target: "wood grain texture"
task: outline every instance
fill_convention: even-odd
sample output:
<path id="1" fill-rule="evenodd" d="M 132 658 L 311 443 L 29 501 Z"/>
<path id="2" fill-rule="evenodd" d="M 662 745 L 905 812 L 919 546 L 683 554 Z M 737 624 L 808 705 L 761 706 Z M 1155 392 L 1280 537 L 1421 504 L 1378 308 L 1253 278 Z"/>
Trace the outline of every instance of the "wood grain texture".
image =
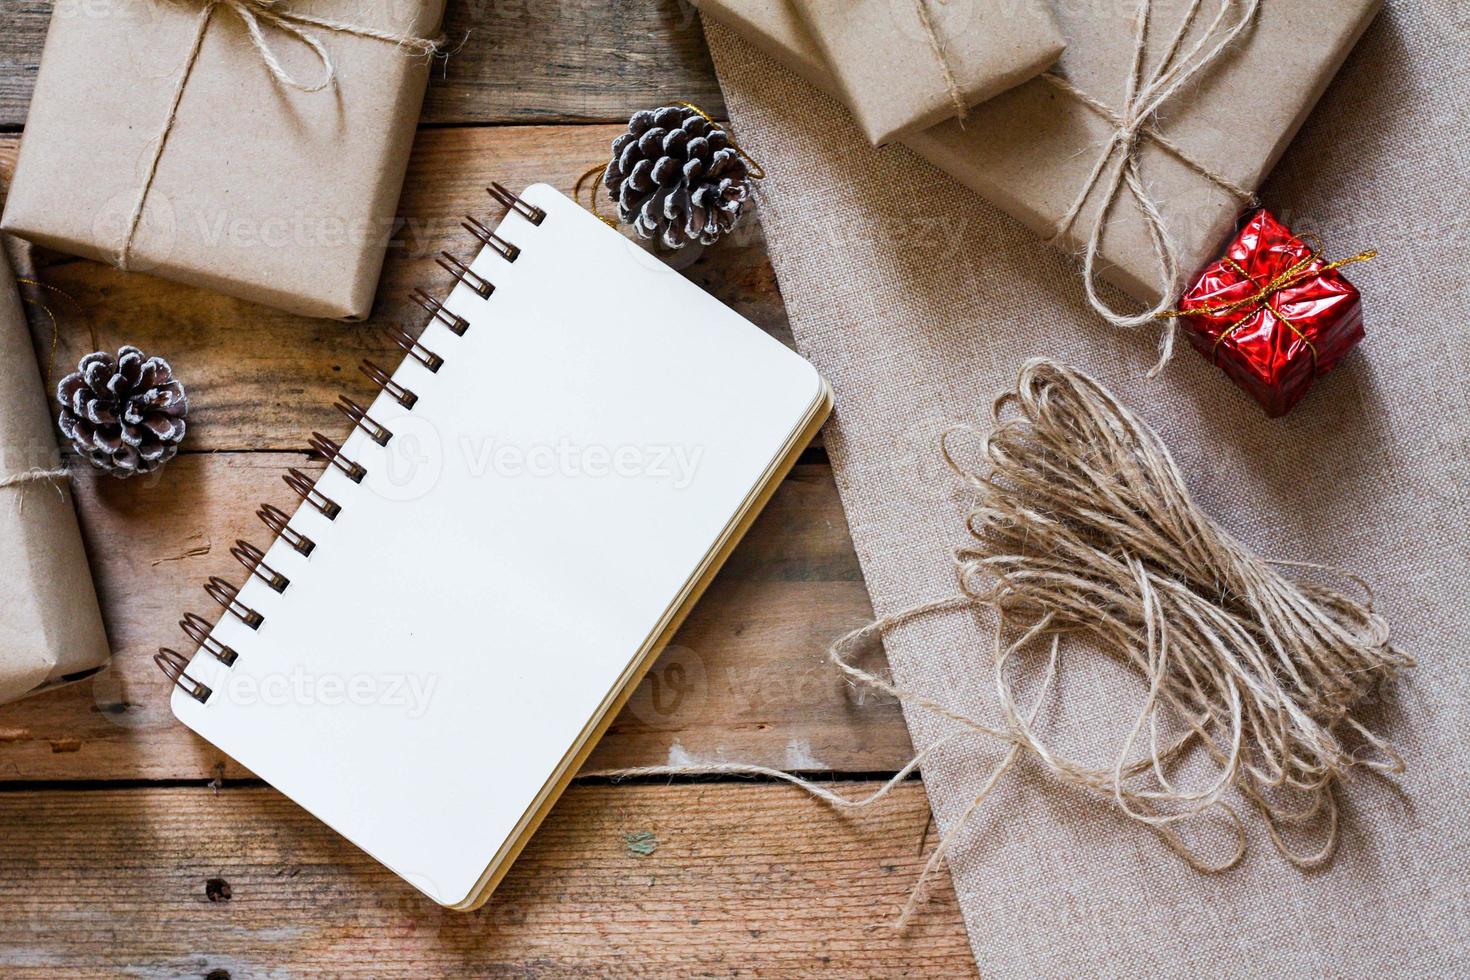
<path id="1" fill-rule="evenodd" d="M 936 835 L 924 832 L 928 812 L 920 785 L 911 782 L 859 819 L 845 819 L 791 787 L 735 783 L 662 786 L 575 786 L 565 795 L 489 904 L 475 914 L 441 910 L 282 796 L 264 788 L 164 788 L 0 793 L 0 971 L 7 977 L 86 977 L 445 976 L 974 976 L 974 966 L 949 882 L 943 879 L 911 929 L 899 936 L 890 925 Z M 856 781 L 839 787 L 850 794 L 870 791 L 874 784 Z"/>
<path id="2" fill-rule="evenodd" d="M 589 3 L 547 2 L 543 0 L 449 0 L 444 29 L 451 55 L 435 65 L 421 120 L 429 124 L 453 124 L 617 120 L 657 103 L 690 99 L 715 114 L 723 113 L 723 103 L 693 5 L 686 0 L 618 0 Z M 53 4 L 42 0 L 6 0 L 0 37 L 0 126 L 22 126 L 29 105 Z M 105 5 L 109 0 L 60 0 L 81 16 L 92 5 Z"/>
<path id="3" fill-rule="evenodd" d="M 869 698 L 862 703 L 824 662 L 829 640 L 871 618 L 871 612 L 828 466 L 802 463 L 788 478 L 587 763 L 593 769 L 694 760 L 746 761 L 793 769 L 868 772 L 897 770 L 912 751 L 896 705 Z M 86 682 L 0 708 L 0 780 L 208 779 L 219 772 L 241 776 L 240 767 L 174 720 L 167 705 L 168 685 L 150 658 L 161 644 L 192 651 L 175 622 L 188 610 L 215 620 L 218 610 L 200 586 L 212 574 L 240 583 L 247 573 L 228 553 L 237 537 L 265 546 L 272 536 L 253 514 L 262 501 L 291 509 L 294 498 L 280 478 L 289 465 L 319 470 L 303 456 L 276 452 L 182 455 L 157 475 L 124 482 L 86 472 L 75 481 L 80 516 L 116 661 L 112 670 Z"/>
<path id="4" fill-rule="evenodd" d="M 369 397 L 357 360 L 397 361 L 382 328 L 398 323 L 415 332 L 426 316 L 405 299 L 413 285 L 442 296 L 451 280 L 432 261 L 441 248 L 464 256 L 471 248 L 459 216 L 495 217 L 483 186 L 495 178 L 515 188 L 542 179 L 568 192 L 636 109 L 687 99 L 722 117 L 723 103 L 689 0 L 542 3 L 538 0 L 449 0 L 446 30 L 456 49 L 431 83 L 373 319 L 352 325 L 298 319 L 229 298 L 59 255 L 39 255 L 42 278 L 76 297 L 64 316 L 53 373 L 95 346 L 134 343 L 170 357 L 189 385 L 193 412 L 185 454 L 152 480 L 121 483 L 86 473 L 75 481 L 81 520 L 116 657 L 114 670 L 86 683 L 0 708 L 0 974 L 6 977 L 509 976 L 974 976 L 974 964 L 947 876 L 910 932 L 895 935 L 889 923 L 935 842 L 921 785 L 910 781 L 874 810 L 844 819 L 791 787 L 729 779 L 688 785 L 576 783 L 551 814 L 488 907 L 471 915 L 442 911 L 272 789 L 234 781 L 250 775 L 173 720 L 151 654 L 159 644 L 184 645 L 175 622 L 186 609 L 215 616 L 199 585 L 207 575 L 245 576 L 227 553 L 235 538 L 269 540 L 253 515 L 258 502 L 291 502 L 279 476 L 289 464 L 315 470 L 297 451 L 310 430 L 343 431 L 331 404 L 338 393 Z M 790 476 L 589 761 L 589 770 L 678 761 L 749 761 L 793 769 L 869 774 L 897 769 L 912 751 L 896 704 L 857 699 L 822 662 L 828 641 L 872 616 L 828 466 L 808 462 Z M 787 343 L 791 334 L 757 222 L 749 221 L 736 237 L 704 253 L 679 256 L 687 276 Z M 47 0 L 14 0 L 0 22 L 0 175 L 11 173 L 52 6 Z M 43 361 L 52 336 L 39 315 L 32 324 Z M 151 780 L 224 781 L 220 791 Z M 855 796 L 877 784 L 857 778 L 838 787 Z"/>
<path id="5" fill-rule="evenodd" d="M 391 368 L 403 357 L 383 329 L 397 323 L 416 335 L 429 316 L 407 296 L 417 286 L 439 297 L 447 294 L 453 278 L 434 261 L 442 249 L 468 258 L 478 243 L 460 225 L 466 213 L 490 220 L 501 213 L 484 190 L 492 178 L 516 189 L 543 180 L 570 194 L 578 176 L 603 157 L 620 126 L 555 126 L 429 130 L 419 133 L 399 209 L 400 224 L 392 241 L 371 320 L 352 324 L 297 317 L 211 292 L 52 253 L 38 256 L 39 278 L 73 296 L 75 303 L 46 298 L 63 318 L 51 375 L 61 374 L 92 348 L 92 330 L 102 348 L 130 343 L 168 358 L 188 388 L 192 413 L 184 451 L 296 449 L 313 429 L 332 433 L 342 427 L 342 417 L 331 406 L 341 392 L 363 401 L 374 389 L 356 367 L 364 356 Z M 684 275 L 789 345 L 790 330 L 757 221 L 750 218 L 732 237 L 706 250 L 676 254 Z M 33 308 L 32 323 L 38 356 L 49 361 L 52 325 Z M 9 177 L 17 144 L 14 137 L 0 137 L 0 176 Z M 636 283 L 629 283 L 629 294 L 609 301 L 637 302 Z"/>

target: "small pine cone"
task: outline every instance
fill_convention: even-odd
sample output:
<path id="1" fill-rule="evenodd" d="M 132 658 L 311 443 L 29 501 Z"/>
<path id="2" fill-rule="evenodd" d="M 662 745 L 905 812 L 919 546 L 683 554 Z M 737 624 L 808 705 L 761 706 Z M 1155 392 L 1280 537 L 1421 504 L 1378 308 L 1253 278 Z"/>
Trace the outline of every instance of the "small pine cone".
<path id="1" fill-rule="evenodd" d="M 169 363 L 160 357 L 147 357 L 137 347 L 123 346 L 115 358 L 107 352 L 95 352 L 82 357 L 77 370 L 58 383 L 57 398 L 61 408 L 57 426 L 79 452 L 98 467 L 120 478 L 151 472 L 172 458 L 184 436 L 188 402 L 183 385 L 175 379 Z"/>
<path id="2" fill-rule="evenodd" d="M 611 160 L 604 173 L 604 184 L 617 202 L 620 219 L 629 224 L 645 239 L 657 238 L 667 247 L 677 249 L 692 241 L 710 245 L 737 225 L 750 192 L 750 175 L 745 161 L 731 144 L 727 134 L 691 108 L 676 106 L 638 112 L 630 119 L 627 132 L 614 139 Z"/>

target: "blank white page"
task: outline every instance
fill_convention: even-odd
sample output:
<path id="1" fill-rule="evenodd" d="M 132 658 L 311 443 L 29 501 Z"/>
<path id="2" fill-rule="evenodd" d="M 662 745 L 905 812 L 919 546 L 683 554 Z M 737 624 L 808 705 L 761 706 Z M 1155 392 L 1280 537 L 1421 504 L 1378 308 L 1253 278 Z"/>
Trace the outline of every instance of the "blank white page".
<path id="1" fill-rule="evenodd" d="M 463 337 L 433 320 L 420 341 L 445 360 L 437 374 L 406 357 L 393 378 L 419 396 L 411 411 L 382 393 L 368 411 L 394 435 L 383 447 L 355 428 L 344 451 L 368 470 L 360 485 L 330 465 L 317 487 L 343 508 L 334 522 L 303 504 L 290 524 L 317 544 L 306 558 L 280 540 L 265 560 L 291 582 L 281 595 L 250 575 L 240 599 L 265 617 L 257 631 L 225 613 L 212 634 L 240 654 L 232 668 L 198 652 L 188 671 L 214 691 L 204 704 L 175 690 L 172 709 L 183 722 L 443 905 L 462 904 L 640 652 L 657 636 L 739 514 L 825 402 L 826 386 L 805 361 L 547 185 L 534 185 L 522 197 L 547 213 L 539 227 L 512 211 L 498 233 L 523 251 L 512 264 L 485 247 L 470 267 L 496 286 L 488 300 L 458 284 L 445 305 L 471 322 Z"/>

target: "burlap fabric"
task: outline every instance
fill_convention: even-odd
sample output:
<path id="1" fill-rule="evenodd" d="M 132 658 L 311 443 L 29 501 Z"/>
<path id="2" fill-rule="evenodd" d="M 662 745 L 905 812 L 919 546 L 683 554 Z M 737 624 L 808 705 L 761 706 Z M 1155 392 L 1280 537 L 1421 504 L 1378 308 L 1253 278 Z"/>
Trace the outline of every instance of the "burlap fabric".
<path id="1" fill-rule="evenodd" d="M 1368 575 L 1400 641 L 1420 662 L 1368 715 L 1401 749 L 1409 771 L 1395 781 L 1362 774 L 1343 793 L 1343 843 L 1329 868 L 1308 874 L 1285 864 L 1253 821 L 1250 853 L 1237 869 L 1215 877 L 1197 874 L 1105 802 L 1056 787 L 1036 766 L 1020 765 L 974 819 L 952 853 L 951 869 L 976 957 L 984 975 L 1445 975 L 1470 971 L 1470 793 L 1470 669 L 1470 346 L 1466 342 L 1469 145 L 1460 134 L 1470 71 L 1470 13 L 1460 0 L 1391 3 L 1345 66 L 1262 195 L 1284 218 L 1344 255 L 1374 245 L 1385 257 L 1351 273 L 1365 293 L 1368 339 L 1285 420 L 1272 421 L 1202 358 L 1185 349 L 1156 381 L 1143 378 L 1157 356 L 1154 335 L 1123 335 L 1088 311 L 1072 266 L 1018 224 L 901 147 L 872 149 L 838 106 L 717 25 L 705 23 L 738 138 L 770 173 L 760 189 L 762 222 L 799 347 L 835 385 L 838 409 L 825 437 L 867 583 L 880 615 L 955 591 L 950 553 L 963 539 L 963 493 L 939 463 L 933 440 L 949 423 L 977 419 L 1029 356 L 1054 356 L 1097 376 L 1155 427 L 1176 454 L 1203 506 L 1264 555 L 1334 563 Z M 988 633 L 972 616 L 944 615 L 901 628 L 885 644 L 896 682 L 976 715 L 994 714 Z M 1000 754 L 1000 747 L 975 742 L 944 751 L 922 774 L 941 831 L 948 831 Z M 1087 716 L 1117 718 L 1117 679 L 1101 666 L 1068 654 L 1052 723 L 1086 731 Z M 951 730 L 921 712 L 906 714 L 918 748 Z"/>

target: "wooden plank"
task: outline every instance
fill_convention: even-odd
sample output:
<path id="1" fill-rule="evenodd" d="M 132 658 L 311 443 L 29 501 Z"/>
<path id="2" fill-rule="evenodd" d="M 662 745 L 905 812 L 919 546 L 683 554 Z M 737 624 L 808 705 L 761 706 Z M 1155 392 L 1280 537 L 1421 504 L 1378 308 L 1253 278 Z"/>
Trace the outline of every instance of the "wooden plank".
<path id="1" fill-rule="evenodd" d="M 936 836 L 925 832 L 927 809 L 921 786 L 909 782 L 869 812 L 845 819 L 791 787 L 730 783 L 662 786 L 576 786 L 567 793 L 484 910 L 461 914 L 436 907 L 309 815 L 267 788 L 192 788 L 0 793 L 0 941 L 0 968 L 7 977 L 107 977 L 406 976 L 975 976 L 975 969 L 948 876 L 939 875 L 932 899 L 905 934 L 890 926 Z M 856 781 L 839 787 L 852 794 L 870 791 L 874 784 Z"/>
<path id="2" fill-rule="evenodd" d="M 130 343 L 168 358 L 189 388 L 192 415 L 185 450 L 296 449 L 313 429 L 330 432 L 342 429 L 342 417 L 331 406 L 340 392 L 364 400 L 374 389 L 356 367 L 364 356 L 391 367 L 402 357 L 383 329 L 397 323 L 416 334 L 429 316 L 407 296 L 415 285 L 444 296 L 453 280 L 434 260 L 443 248 L 468 258 L 473 239 L 460 225 L 463 214 L 498 215 L 483 187 L 493 178 L 517 189 L 540 179 L 570 194 L 578 176 L 605 154 L 618 126 L 484 128 L 424 131 L 417 142 L 400 208 L 402 224 L 392 243 L 371 321 L 353 324 L 296 317 L 209 292 L 68 257 L 42 256 L 41 278 L 75 297 L 75 308 L 68 314 L 66 301 L 47 300 L 64 315 L 52 375 L 62 371 L 93 347 L 88 323 L 104 348 Z M 702 252 L 679 253 L 689 278 L 788 344 L 789 327 L 757 221 L 751 218 L 732 238 Z M 52 342 L 50 322 L 33 309 L 33 327 L 38 355 L 45 360 Z M 9 176 L 16 145 L 14 137 L 0 137 L 0 176 Z M 610 302 L 637 302 L 635 283 L 626 296 L 608 298 Z"/>
<path id="3" fill-rule="evenodd" d="M 589 761 L 593 769 L 694 760 L 737 760 L 798 769 L 868 772 L 897 770 L 912 752 L 897 706 L 869 699 L 861 705 L 823 660 L 830 639 L 870 619 L 871 612 L 828 466 L 802 463 L 784 484 Z M 150 659 L 160 644 L 189 649 L 175 623 L 186 610 L 214 619 L 217 609 L 200 586 L 213 573 L 239 583 L 246 573 L 227 552 L 237 537 L 265 546 L 271 536 L 253 515 L 261 501 L 291 509 L 293 496 L 279 477 L 289 465 L 317 469 L 302 456 L 272 453 L 181 455 L 157 477 L 122 482 L 87 472 L 75 481 L 81 519 L 115 656 L 114 669 L 81 684 L 0 708 L 0 781 L 210 778 L 219 771 L 238 776 L 244 771 L 175 721 L 167 706 L 168 685 Z"/>
<path id="4" fill-rule="evenodd" d="M 425 123 L 446 124 L 624 119 L 638 109 L 673 100 L 692 100 L 716 115 L 723 112 L 723 103 L 694 7 L 686 0 L 622 0 L 610 3 L 547 3 L 540 0 L 452 0 L 447 7 L 445 32 L 452 55 L 435 66 L 422 117 Z M 4 32 L 0 32 L 0 126 L 21 126 L 30 101 L 53 4 L 42 0 L 6 4 Z M 62 0 L 80 12 L 100 0 Z"/>

